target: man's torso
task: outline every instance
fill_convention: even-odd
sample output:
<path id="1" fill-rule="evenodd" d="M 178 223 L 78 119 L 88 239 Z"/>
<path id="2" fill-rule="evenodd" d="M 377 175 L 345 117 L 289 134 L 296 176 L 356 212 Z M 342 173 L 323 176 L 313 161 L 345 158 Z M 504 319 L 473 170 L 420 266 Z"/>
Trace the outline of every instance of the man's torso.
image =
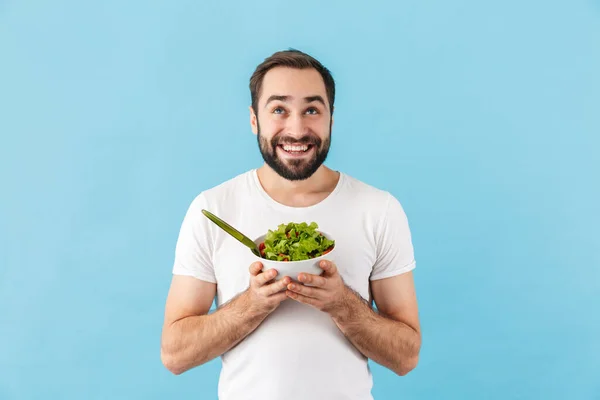
<path id="1" fill-rule="evenodd" d="M 302 303 L 287 299 L 239 344 L 222 356 L 222 369 L 219 385 L 219 398 L 223 400 L 237 399 L 303 399 L 320 400 L 349 399 L 366 400 L 371 399 L 372 376 L 366 359 L 343 335 L 329 315 Z M 342 173 L 338 185 L 328 197 L 314 206 L 302 208 L 287 207 L 270 199 L 259 184 L 255 169 L 203 193 L 206 208 L 251 238 L 258 237 L 282 223 L 293 222 L 316 222 L 320 229 L 332 235 L 336 246 L 332 258 L 346 284 L 366 299 L 370 299 L 369 279 L 377 256 L 375 231 L 384 209 L 386 193 L 366 185 Z M 212 263 L 217 283 L 217 305 L 220 306 L 248 288 L 250 278 L 248 268 L 256 259 L 248 248 L 218 228 L 212 229 Z"/>

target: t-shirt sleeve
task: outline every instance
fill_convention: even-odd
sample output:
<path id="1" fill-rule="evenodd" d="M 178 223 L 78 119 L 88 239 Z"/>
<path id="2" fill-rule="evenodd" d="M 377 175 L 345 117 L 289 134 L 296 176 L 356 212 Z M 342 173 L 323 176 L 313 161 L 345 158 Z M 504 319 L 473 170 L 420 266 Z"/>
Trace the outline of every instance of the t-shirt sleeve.
<path id="1" fill-rule="evenodd" d="M 398 200 L 388 192 L 387 197 L 387 203 L 381 216 L 375 233 L 376 243 L 376 260 L 371 275 L 370 279 L 374 280 L 386 278 L 408 272 L 414 269 L 416 265 L 410 229 L 406 215 L 403 208 Z"/>
<path id="2" fill-rule="evenodd" d="M 193 200 L 186 213 L 180 228 L 179 235 L 176 243 L 174 264 L 172 269 L 173 275 L 180 275 L 191 276 L 207 282 L 216 283 L 216 279 L 212 262 L 212 244 L 208 222 L 210 222 L 201 212 L 202 208 L 207 208 L 205 200 L 201 193 Z"/>

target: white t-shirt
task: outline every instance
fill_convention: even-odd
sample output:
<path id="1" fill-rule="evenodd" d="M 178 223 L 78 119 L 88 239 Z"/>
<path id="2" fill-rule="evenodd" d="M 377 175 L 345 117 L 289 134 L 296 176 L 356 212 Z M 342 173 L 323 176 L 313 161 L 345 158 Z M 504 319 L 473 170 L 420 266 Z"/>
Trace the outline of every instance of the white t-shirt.
<path id="1" fill-rule="evenodd" d="M 250 250 L 216 226 L 200 212 L 204 208 L 220 217 L 251 238 L 259 236 L 285 222 L 316 222 L 320 229 L 331 234 L 336 242 L 336 265 L 346 283 L 364 298 L 371 301 L 369 281 L 405 273 L 415 268 L 413 249 L 407 218 L 398 200 L 388 192 L 373 187 L 343 173 L 332 193 L 316 205 L 298 208 L 286 206 L 273 200 L 263 189 L 254 168 L 200 194 L 192 202 L 183 221 L 177 243 L 173 273 L 190 276 L 217 284 L 217 307 L 249 287 L 249 266 L 255 259 Z M 371 400 L 372 376 L 367 360 L 340 331 L 328 314 L 291 299 L 287 299 L 240 343 L 222 356 L 222 367 L 218 387 L 219 400 L 308 400 Z"/>

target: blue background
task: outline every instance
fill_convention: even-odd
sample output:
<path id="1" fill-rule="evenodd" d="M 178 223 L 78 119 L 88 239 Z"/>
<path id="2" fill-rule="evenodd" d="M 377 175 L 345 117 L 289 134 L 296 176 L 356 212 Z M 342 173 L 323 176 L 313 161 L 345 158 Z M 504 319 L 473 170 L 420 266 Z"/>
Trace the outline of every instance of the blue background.
<path id="1" fill-rule="evenodd" d="M 600 155 L 600 3 L 596 1 L 431 1 L 411 2 L 293 2 L 0 1 L 0 175 L 2 191 L 0 213 L 0 399 L 215 399 L 220 359 L 176 377 L 160 365 L 159 346 L 164 303 L 170 281 L 174 247 L 181 220 L 191 200 L 199 192 L 262 163 L 248 119 L 248 80 L 255 66 L 273 52 L 293 46 L 314 55 L 333 71 L 338 87 L 330 166 L 395 194 L 405 207 L 412 229 L 418 267 L 415 273 L 424 338 L 420 366 L 404 378 L 373 364 L 375 399 L 600 399 Z"/>

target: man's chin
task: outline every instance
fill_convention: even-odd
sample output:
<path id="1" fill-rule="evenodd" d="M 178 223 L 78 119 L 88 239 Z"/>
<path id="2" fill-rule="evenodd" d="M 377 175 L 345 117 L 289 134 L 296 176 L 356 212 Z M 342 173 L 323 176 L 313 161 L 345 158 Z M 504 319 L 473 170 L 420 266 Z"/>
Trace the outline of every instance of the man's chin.
<path id="1" fill-rule="evenodd" d="M 260 150 L 264 160 L 271 169 L 284 179 L 292 181 L 299 181 L 308 179 L 316 172 L 322 163 L 317 165 L 319 157 L 318 153 L 314 150 L 308 150 L 312 152 L 312 157 L 285 157 L 280 156 L 280 152 L 284 152 L 281 148 L 279 152 L 275 147 L 269 154 Z"/>
<path id="2" fill-rule="evenodd" d="M 313 167 L 309 164 L 305 162 L 298 163 L 297 160 L 293 160 L 294 162 L 289 163 L 283 162 L 285 163 L 278 162 L 274 169 L 277 174 L 284 178 L 288 180 L 295 181 L 299 181 L 304 180 L 310 178 L 314 174 Z M 299 165 L 288 165 L 290 164 L 301 164 Z"/>

